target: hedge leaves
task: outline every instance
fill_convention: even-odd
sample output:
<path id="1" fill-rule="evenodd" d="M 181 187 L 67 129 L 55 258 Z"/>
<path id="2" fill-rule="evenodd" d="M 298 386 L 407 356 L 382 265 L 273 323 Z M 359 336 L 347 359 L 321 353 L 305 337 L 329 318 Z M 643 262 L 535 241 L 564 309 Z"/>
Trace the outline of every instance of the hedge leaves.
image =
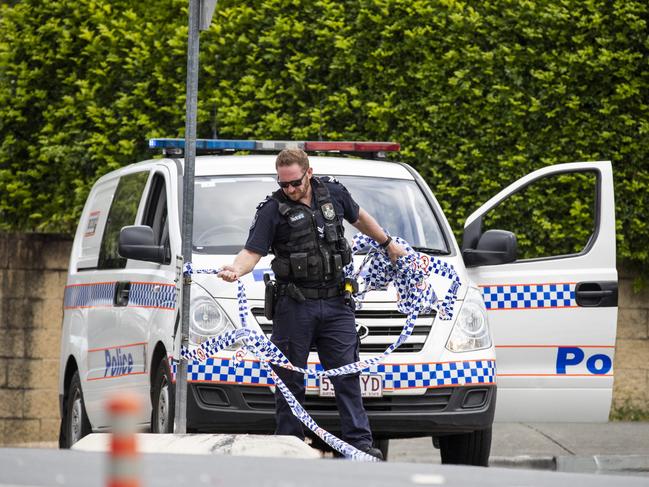
<path id="1" fill-rule="evenodd" d="M 501 0 L 489 2 L 406 0 L 258 0 L 247 2 L 221 0 L 211 29 L 201 35 L 201 67 L 198 136 L 235 138 L 363 139 L 398 140 L 404 149 L 398 157 L 416 167 L 430 183 L 455 229 L 460 229 L 465 217 L 502 187 L 530 171 L 554 163 L 587 160 L 613 160 L 616 185 L 619 257 L 649 270 L 647 209 L 649 205 L 649 5 L 643 1 L 566 0 L 554 1 Z M 0 4 L 0 223 L 2 229 L 72 231 L 90 184 L 102 173 L 146 157 L 146 139 L 152 136 L 183 136 L 187 24 L 185 0 L 158 0 L 147 2 L 68 0 L 45 2 L 26 0 Z M 569 232 L 569 216 L 554 215 L 564 223 L 556 231 Z M 543 199 L 528 204 L 543 206 Z"/>

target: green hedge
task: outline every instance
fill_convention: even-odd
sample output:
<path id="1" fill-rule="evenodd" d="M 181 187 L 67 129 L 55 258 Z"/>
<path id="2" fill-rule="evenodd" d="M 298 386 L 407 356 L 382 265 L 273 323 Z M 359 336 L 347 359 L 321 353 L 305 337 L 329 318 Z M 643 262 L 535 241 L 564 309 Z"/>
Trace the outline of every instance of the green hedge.
<path id="1" fill-rule="evenodd" d="M 171 0 L 157 1 L 155 12 L 147 2 L 70 0 L 45 1 L 18 1 L 13 8 L 0 8 L 0 182 L 0 229 L 73 232 L 90 186 L 100 175 L 146 156 L 147 137 L 177 131 L 184 117 L 185 62 L 187 29 L 182 24 L 181 2 Z"/>
<path id="2" fill-rule="evenodd" d="M 475 2 L 411 0 L 339 1 L 327 0 L 259 0 L 248 2 L 220 0 L 212 28 L 201 35 L 201 70 L 199 108 L 199 137 L 334 139 L 392 139 L 403 143 L 399 158 L 414 165 L 430 183 L 455 229 L 459 229 L 465 217 L 500 188 L 532 170 L 548 164 L 585 160 L 612 160 L 614 165 L 618 228 L 618 257 L 649 271 L 647 209 L 649 205 L 649 74 L 648 5 L 643 1 L 580 0 Z M 0 188 L 0 229 L 72 230 L 90 183 L 104 172 L 146 156 L 144 144 L 149 136 L 183 136 L 186 32 L 186 1 L 162 0 L 147 2 L 64 0 L 48 2 L 23 0 L 0 10 Z"/>

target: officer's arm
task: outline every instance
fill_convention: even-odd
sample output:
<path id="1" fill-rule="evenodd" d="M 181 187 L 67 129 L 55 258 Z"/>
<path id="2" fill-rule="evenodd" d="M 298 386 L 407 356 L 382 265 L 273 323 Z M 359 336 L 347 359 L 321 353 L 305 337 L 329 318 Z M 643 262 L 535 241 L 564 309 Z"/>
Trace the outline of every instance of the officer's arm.
<path id="1" fill-rule="evenodd" d="M 237 255 L 232 265 L 228 265 L 224 266 L 217 276 L 229 282 L 234 282 L 244 275 L 252 271 L 261 258 L 260 254 L 250 251 L 244 248 Z"/>
<path id="2" fill-rule="evenodd" d="M 381 244 L 388 240 L 388 235 L 383 230 L 373 217 L 362 208 L 360 208 L 358 220 L 354 223 L 351 224 L 364 234 L 370 237 Z M 395 262 L 396 258 L 407 253 L 404 248 L 392 241 L 386 249 L 392 261 Z"/>
<path id="3" fill-rule="evenodd" d="M 362 208 L 360 208 L 358 220 L 354 223 L 351 224 L 364 234 L 370 237 L 380 244 L 386 241 L 388 237 L 380 226 L 373 217 Z"/>

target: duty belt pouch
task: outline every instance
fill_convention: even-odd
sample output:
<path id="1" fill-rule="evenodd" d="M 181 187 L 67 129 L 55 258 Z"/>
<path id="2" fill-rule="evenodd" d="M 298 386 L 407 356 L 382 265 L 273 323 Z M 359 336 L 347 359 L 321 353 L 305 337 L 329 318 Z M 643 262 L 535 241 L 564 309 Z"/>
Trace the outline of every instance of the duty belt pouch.
<path id="1" fill-rule="evenodd" d="M 306 279 L 308 275 L 308 259 L 307 261 L 308 253 L 290 253 L 290 264 L 292 276 L 296 279 Z"/>
<path id="2" fill-rule="evenodd" d="M 270 279 L 270 274 L 264 274 L 265 290 L 264 313 L 265 318 L 272 321 L 274 314 L 274 309 L 277 296 L 277 286 L 276 281 Z"/>

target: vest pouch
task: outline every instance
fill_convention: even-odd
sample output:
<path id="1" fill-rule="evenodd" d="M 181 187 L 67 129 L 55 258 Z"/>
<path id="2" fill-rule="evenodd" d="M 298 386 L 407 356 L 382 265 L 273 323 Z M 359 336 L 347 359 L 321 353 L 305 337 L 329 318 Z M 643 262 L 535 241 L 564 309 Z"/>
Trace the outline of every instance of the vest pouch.
<path id="1" fill-rule="evenodd" d="M 308 259 L 307 261 L 308 254 L 305 252 L 298 253 L 291 253 L 289 258 L 290 260 L 290 267 L 293 278 L 297 279 L 302 280 L 306 279 L 308 275 Z"/>
<path id="2" fill-rule="evenodd" d="M 324 234 L 326 242 L 330 243 L 334 243 L 337 242 L 338 238 L 337 226 L 335 224 L 329 223 L 325 223 L 324 230 Z"/>
<path id="3" fill-rule="evenodd" d="M 352 252 L 350 247 L 346 239 L 345 240 L 343 236 L 342 241 L 342 247 L 341 251 L 342 265 L 345 266 L 349 264 L 351 262 L 352 258 Z"/>
<path id="4" fill-rule="evenodd" d="M 322 277 L 322 271 L 321 258 L 316 254 L 311 254 L 308 258 L 308 272 L 309 280 L 320 280 Z"/>
<path id="5" fill-rule="evenodd" d="M 332 255 L 330 249 L 325 245 L 320 245 L 320 252 L 322 256 L 323 269 L 324 279 L 330 279 L 333 270 L 332 267 Z"/>
<path id="6" fill-rule="evenodd" d="M 341 274 L 343 270 L 343 263 L 342 256 L 337 253 L 333 255 L 333 261 L 334 273 L 337 275 Z"/>
<path id="7" fill-rule="evenodd" d="M 290 276 L 290 264 L 288 259 L 280 257 L 275 257 L 271 263 L 271 267 L 276 277 L 282 280 L 288 280 Z"/>

